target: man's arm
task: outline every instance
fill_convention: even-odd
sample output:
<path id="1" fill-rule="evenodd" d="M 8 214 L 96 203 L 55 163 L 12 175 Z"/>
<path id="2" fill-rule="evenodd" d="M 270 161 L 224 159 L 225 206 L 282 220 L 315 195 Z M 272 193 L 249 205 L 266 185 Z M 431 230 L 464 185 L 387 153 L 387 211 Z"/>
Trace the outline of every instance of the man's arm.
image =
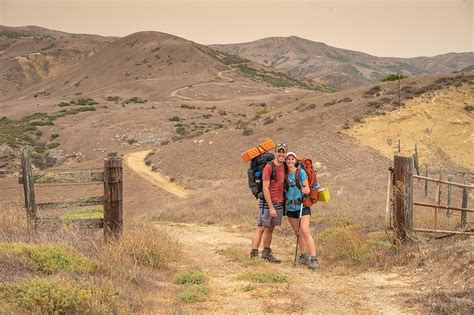
<path id="1" fill-rule="evenodd" d="M 277 215 L 276 211 L 271 200 L 271 197 L 269 189 L 270 181 L 264 180 L 263 179 L 263 183 L 262 188 L 265 200 L 269 207 L 269 212 L 272 217 L 276 217 Z"/>

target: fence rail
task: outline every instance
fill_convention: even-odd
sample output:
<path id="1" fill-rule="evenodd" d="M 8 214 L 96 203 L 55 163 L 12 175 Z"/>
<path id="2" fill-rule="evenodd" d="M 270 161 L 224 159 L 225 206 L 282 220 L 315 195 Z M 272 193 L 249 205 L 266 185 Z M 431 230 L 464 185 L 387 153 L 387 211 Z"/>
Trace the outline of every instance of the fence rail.
<path id="1" fill-rule="evenodd" d="M 413 178 L 425 180 L 439 183 L 446 184 L 449 186 L 454 186 L 463 188 L 474 189 L 474 185 L 469 185 L 458 183 L 452 182 L 448 180 L 448 181 L 432 178 L 424 176 L 413 175 L 412 174 Z"/>

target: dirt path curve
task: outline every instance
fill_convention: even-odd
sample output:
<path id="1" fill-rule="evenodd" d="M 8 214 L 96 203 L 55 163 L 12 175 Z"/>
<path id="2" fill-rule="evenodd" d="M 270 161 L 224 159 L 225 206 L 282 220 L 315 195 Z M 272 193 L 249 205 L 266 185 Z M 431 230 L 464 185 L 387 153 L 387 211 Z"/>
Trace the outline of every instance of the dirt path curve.
<path id="1" fill-rule="evenodd" d="M 179 92 L 180 92 L 191 87 L 195 87 L 212 83 L 217 82 L 213 80 L 211 81 L 203 82 L 191 85 L 190 87 L 189 85 L 175 89 L 169 92 L 169 95 L 173 97 L 177 97 L 186 100 L 193 100 L 193 98 L 188 97 L 180 95 Z M 232 69 L 228 70 L 220 71 L 217 74 L 218 78 L 226 80 L 230 82 L 232 82 L 235 80 L 229 77 L 228 77 L 223 74 L 224 72 L 228 72 L 235 71 L 232 67 L 228 67 Z"/>
<path id="2" fill-rule="evenodd" d="M 203 85 L 205 85 L 210 83 L 214 83 L 217 81 L 211 80 L 213 81 L 208 81 L 186 86 L 175 89 L 169 92 L 169 95 L 173 97 L 176 97 L 187 100 L 195 100 L 192 98 L 180 95 L 178 93 L 186 89 L 193 87 L 197 87 Z"/>
<path id="3" fill-rule="evenodd" d="M 183 245 L 189 259 L 189 267 L 197 266 L 203 270 L 207 278 L 207 285 L 212 293 L 209 300 L 196 306 L 189 306 L 191 311 L 229 313 L 264 313 L 268 312 L 287 313 L 324 313 L 402 314 L 413 312 L 396 303 L 400 293 L 399 289 L 404 289 L 410 280 L 394 273 L 369 272 L 358 274 L 347 272 L 339 274 L 331 268 L 323 269 L 313 272 L 301 267 L 293 267 L 288 247 L 275 247 L 275 251 L 284 261 L 279 265 L 270 264 L 260 261 L 253 263 L 246 258 L 252 234 L 235 232 L 228 228 L 206 225 L 158 223 L 159 228 L 164 228 Z M 251 271 L 262 271 L 270 270 L 286 276 L 288 283 L 266 284 L 253 284 L 256 289 L 246 292 L 241 288 L 250 282 L 236 279 L 237 275 Z"/>
<path id="4" fill-rule="evenodd" d="M 147 155 L 152 150 L 146 150 L 130 153 L 125 155 L 124 159 L 126 166 L 139 175 L 145 179 L 158 187 L 171 193 L 179 197 L 185 197 L 190 193 L 182 187 L 170 181 L 166 178 L 162 176 L 158 173 L 151 170 L 151 168 L 146 165 L 144 160 Z"/>

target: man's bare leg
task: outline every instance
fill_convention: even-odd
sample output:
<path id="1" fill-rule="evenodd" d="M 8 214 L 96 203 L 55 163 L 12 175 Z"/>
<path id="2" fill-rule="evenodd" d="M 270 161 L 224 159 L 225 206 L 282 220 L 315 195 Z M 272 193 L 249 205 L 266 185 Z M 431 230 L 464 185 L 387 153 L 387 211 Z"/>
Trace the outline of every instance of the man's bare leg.
<path id="1" fill-rule="evenodd" d="M 262 237 L 263 232 L 264 234 L 265 228 L 266 227 L 261 226 L 257 226 L 252 241 L 252 250 L 256 250 L 258 251 Z"/>
<path id="2" fill-rule="evenodd" d="M 274 228 L 275 227 L 266 227 L 264 232 L 263 235 L 263 241 L 264 249 L 261 258 L 273 263 L 279 263 L 282 261 L 281 260 L 274 257 L 273 255 L 270 247 L 272 242 L 272 236 Z"/>

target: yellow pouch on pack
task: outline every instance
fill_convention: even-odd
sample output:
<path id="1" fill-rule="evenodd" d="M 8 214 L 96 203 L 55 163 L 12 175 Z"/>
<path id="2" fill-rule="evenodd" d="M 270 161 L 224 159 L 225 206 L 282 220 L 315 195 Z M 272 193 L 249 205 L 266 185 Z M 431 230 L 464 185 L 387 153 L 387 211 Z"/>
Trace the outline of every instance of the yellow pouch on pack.
<path id="1" fill-rule="evenodd" d="M 317 200 L 323 202 L 328 202 L 330 199 L 330 193 L 328 188 L 320 188 L 322 189 L 318 190 L 318 195 Z"/>

